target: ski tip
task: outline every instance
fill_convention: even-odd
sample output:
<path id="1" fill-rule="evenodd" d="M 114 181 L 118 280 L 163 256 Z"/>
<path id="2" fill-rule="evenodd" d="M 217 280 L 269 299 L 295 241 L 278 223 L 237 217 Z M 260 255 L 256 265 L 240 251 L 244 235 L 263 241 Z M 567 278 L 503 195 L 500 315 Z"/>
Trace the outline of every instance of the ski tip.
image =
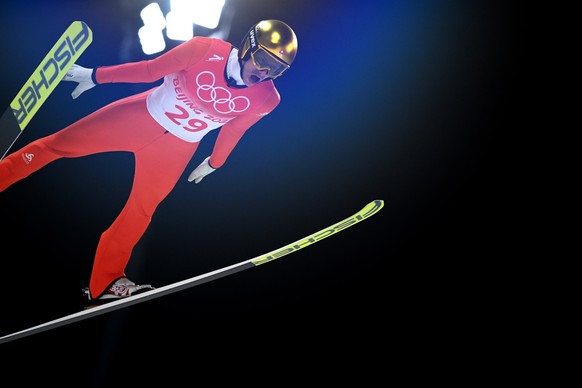
<path id="1" fill-rule="evenodd" d="M 377 199 L 372 201 L 362 209 L 361 213 L 365 214 L 364 215 L 364 219 L 374 214 L 383 208 L 384 204 L 384 200 Z"/>
<path id="2" fill-rule="evenodd" d="M 89 37 L 89 42 L 92 42 L 93 36 L 93 34 L 91 28 L 83 21 L 77 21 L 73 22 L 76 23 L 80 24 L 82 30 L 86 31 Z"/>

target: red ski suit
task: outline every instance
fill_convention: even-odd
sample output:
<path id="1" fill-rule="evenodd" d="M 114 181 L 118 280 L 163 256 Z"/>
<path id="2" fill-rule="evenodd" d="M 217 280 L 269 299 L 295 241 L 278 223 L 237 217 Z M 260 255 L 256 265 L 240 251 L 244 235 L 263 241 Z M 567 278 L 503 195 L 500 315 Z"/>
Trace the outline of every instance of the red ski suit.
<path id="1" fill-rule="evenodd" d="M 125 270 L 133 249 L 144 233 L 156 208 L 175 186 L 195 152 L 202 137 L 212 129 L 220 128 L 209 162 L 214 169 L 221 167 L 246 130 L 276 107 L 280 101 L 280 97 L 272 81 L 265 81 L 250 87 L 229 87 L 226 81 L 226 65 L 233 48 L 229 43 L 215 38 L 195 37 L 154 59 L 97 68 L 95 75 L 96 83 L 150 83 L 164 78 L 164 83 L 148 91 L 113 102 L 52 135 L 39 139 L 8 156 L 0 162 L 0 192 L 56 159 L 80 157 L 101 152 L 118 151 L 133 152 L 135 159 L 135 170 L 132 188 L 125 206 L 109 228 L 102 234 L 96 250 L 90 282 L 90 290 L 93 297 L 99 297 L 112 282 L 125 275 Z"/>

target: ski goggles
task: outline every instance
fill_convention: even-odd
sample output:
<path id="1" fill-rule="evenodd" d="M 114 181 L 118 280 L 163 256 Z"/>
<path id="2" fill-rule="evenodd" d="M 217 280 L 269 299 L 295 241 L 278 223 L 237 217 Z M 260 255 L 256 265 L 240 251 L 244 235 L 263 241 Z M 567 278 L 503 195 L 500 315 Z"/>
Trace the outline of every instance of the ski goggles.
<path id="1" fill-rule="evenodd" d="M 290 66 L 272 54 L 267 50 L 260 46 L 256 46 L 258 48 L 251 52 L 251 57 L 254 64 L 259 70 L 267 70 L 269 78 L 274 78 L 278 77 L 284 73 Z"/>

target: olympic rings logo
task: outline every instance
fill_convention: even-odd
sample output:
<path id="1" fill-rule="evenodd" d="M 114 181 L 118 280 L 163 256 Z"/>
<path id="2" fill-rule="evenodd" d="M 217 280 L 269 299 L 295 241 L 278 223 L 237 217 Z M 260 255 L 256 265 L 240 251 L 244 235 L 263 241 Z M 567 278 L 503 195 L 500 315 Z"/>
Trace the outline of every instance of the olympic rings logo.
<path id="1" fill-rule="evenodd" d="M 232 98 L 232 95 L 229 90 L 219 86 L 215 87 L 215 77 L 213 73 L 209 71 L 202 71 L 196 78 L 196 82 L 198 86 L 197 94 L 200 99 L 205 102 L 213 102 L 214 109 L 219 113 L 225 114 L 232 113 L 242 113 L 250 107 L 250 100 L 244 96 L 239 96 Z M 208 75 L 210 76 L 211 82 L 203 84 L 201 79 L 204 75 L 204 81 L 208 81 Z"/>

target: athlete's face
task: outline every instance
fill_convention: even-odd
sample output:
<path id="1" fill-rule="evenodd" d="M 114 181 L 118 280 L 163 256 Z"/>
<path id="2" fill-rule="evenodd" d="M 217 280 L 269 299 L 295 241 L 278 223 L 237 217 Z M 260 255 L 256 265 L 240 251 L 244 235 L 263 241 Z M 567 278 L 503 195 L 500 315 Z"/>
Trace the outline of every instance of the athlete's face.
<path id="1" fill-rule="evenodd" d="M 253 61 L 249 59 L 243 63 L 242 74 L 242 78 L 245 85 L 249 86 L 253 86 L 266 79 L 269 78 L 268 73 L 269 69 L 262 69 L 264 70 L 259 69 L 255 66 Z"/>

